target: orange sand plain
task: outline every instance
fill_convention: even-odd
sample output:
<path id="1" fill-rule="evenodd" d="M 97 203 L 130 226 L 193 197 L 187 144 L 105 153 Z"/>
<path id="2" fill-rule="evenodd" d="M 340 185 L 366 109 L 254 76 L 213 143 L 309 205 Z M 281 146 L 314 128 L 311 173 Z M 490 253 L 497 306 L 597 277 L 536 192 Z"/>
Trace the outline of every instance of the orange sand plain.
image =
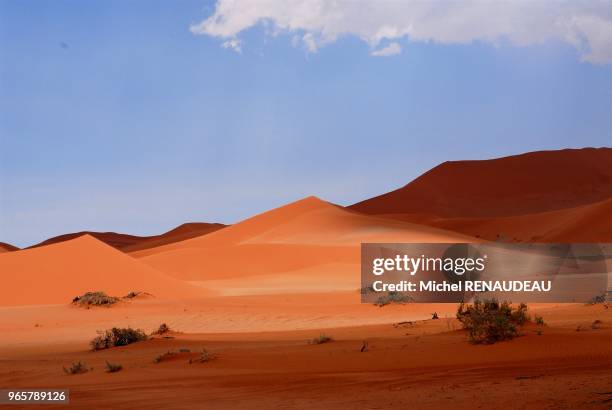
<path id="1" fill-rule="evenodd" d="M 531 305 L 547 322 L 539 334 L 534 324 L 526 327 L 521 338 L 489 346 L 470 345 L 454 318 L 456 304 L 393 305 L 380 308 L 359 303 L 359 243 L 364 242 L 458 242 L 478 240 L 463 234 L 379 216 L 365 215 L 310 197 L 203 236 L 125 254 L 89 236 L 47 246 L 1 254 L 0 325 L 0 388 L 71 388 L 72 408 L 390 408 L 552 408 L 599 407 L 612 398 L 612 310 L 602 305 Z M 88 342 L 100 330 L 116 326 L 132 326 L 150 332 L 164 321 L 179 333 L 124 347 L 95 352 L 88 351 Z M 119 296 L 133 290 L 151 293 L 153 297 L 139 297 L 108 308 L 83 309 L 69 304 L 75 295 L 96 290 Z M 82 360 L 94 369 L 83 375 L 65 375 L 61 366 Z M 204 347 L 216 357 L 210 362 L 189 364 Z M 321 345 L 310 345 L 306 341 L 325 332 L 335 340 Z M 154 358 L 168 350 L 191 349 L 154 364 Z M 104 372 L 105 361 L 122 364 L 123 371 L 111 374 Z M 431 312 L 437 312 L 441 319 L 431 320 Z M 595 319 L 602 323 L 592 328 Z"/>

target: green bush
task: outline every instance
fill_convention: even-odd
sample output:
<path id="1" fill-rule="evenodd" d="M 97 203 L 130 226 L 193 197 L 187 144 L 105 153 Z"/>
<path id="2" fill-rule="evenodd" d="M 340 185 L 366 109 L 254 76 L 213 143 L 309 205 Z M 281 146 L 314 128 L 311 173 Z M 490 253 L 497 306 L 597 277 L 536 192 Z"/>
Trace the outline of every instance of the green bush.
<path id="1" fill-rule="evenodd" d="M 103 332 L 99 332 L 99 336 L 93 339 L 90 343 L 92 350 L 100 350 L 118 346 L 124 346 L 132 343 L 147 340 L 147 335 L 141 329 L 123 328 L 112 328 Z"/>
<path id="2" fill-rule="evenodd" d="M 499 303 L 497 300 L 488 300 L 484 301 L 476 300 L 472 305 L 468 305 L 461 303 L 457 311 L 457 318 L 465 329 L 469 332 L 469 337 L 470 341 L 476 344 L 489 344 L 504 340 L 508 340 L 518 336 L 518 328 L 528 321 L 527 310 L 527 306 L 523 303 L 514 309 L 508 302 Z"/>

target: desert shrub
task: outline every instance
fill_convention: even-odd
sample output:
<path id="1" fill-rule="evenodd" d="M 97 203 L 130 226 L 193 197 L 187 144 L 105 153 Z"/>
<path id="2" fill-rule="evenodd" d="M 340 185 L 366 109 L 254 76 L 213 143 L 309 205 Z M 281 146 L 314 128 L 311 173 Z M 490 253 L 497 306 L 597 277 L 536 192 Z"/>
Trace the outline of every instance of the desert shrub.
<path id="1" fill-rule="evenodd" d="M 140 292 L 134 291 L 130 291 L 125 297 L 125 298 L 130 299 L 134 298 L 140 294 L 142 293 Z"/>
<path id="2" fill-rule="evenodd" d="M 537 325 L 542 326 L 545 324 L 543 317 L 535 314 L 534 321 Z"/>
<path id="3" fill-rule="evenodd" d="M 382 307 L 389 304 L 395 303 L 399 304 L 403 304 L 413 302 L 413 298 L 407 295 L 405 295 L 399 292 L 391 291 L 385 295 L 378 298 L 374 303 L 375 306 Z"/>
<path id="4" fill-rule="evenodd" d="M 123 328 L 113 328 L 99 333 L 99 335 L 90 342 L 91 350 L 100 350 L 116 346 L 124 346 L 133 343 L 146 340 L 147 338 L 146 334 L 141 329 Z"/>
<path id="5" fill-rule="evenodd" d="M 203 348 L 198 359 L 191 359 L 189 360 L 189 364 L 191 364 L 195 362 L 202 362 L 200 363 L 208 362 L 215 358 L 212 354 L 211 354 L 204 348 Z"/>
<path id="6" fill-rule="evenodd" d="M 63 367 L 64 372 L 68 374 L 80 374 L 85 373 L 89 370 L 85 364 L 79 361 L 79 362 L 72 363 L 72 364 L 69 368 Z"/>
<path id="7" fill-rule="evenodd" d="M 372 285 L 371 285 L 364 287 L 360 288 L 360 293 L 366 295 L 364 294 L 374 293 L 375 291 Z"/>
<path id="8" fill-rule="evenodd" d="M 106 295 L 104 292 L 99 291 L 95 292 L 87 292 L 80 296 L 75 297 L 72 302 L 80 306 L 109 306 L 114 304 L 118 302 L 120 298 Z"/>
<path id="9" fill-rule="evenodd" d="M 478 344 L 489 344 L 499 341 L 511 339 L 518 336 L 518 327 L 522 325 L 528 320 L 527 311 L 527 306 L 521 303 L 518 307 L 514 308 L 507 302 L 500 303 L 495 300 L 490 300 L 484 301 L 476 300 L 472 305 L 468 305 L 461 303 L 457 311 L 456 317 L 462 325 L 469 333 L 469 338 L 471 342 Z"/>
<path id="10" fill-rule="evenodd" d="M 602 304 L 606 303 L 606 294 L 603 294 L 592 297 L 591 299 L 587 304 L 591 305 L 598 304 Z"/>
<path id="11" fill-rule="evenodd" d="M 213 357 L 207 350 L 203 348 L 201 353 L 200 354 L 200 362 L 206 362 L 210 361 Z"/>
<path id="12" fill-rule="evenodd" d="M 153 332 L 152 334 L 157 335 L 161 335 L 169 332 L 170 330 L 169 326 L 165 323 L 163 323 L 159 325 L 158 329 Z"/>
<path id="13" fill-rule="evenodd" d="M 322 334 L 317 337 L 310 340 L 309 343 L 310 344 L 322 344 L 330 342 L 333 340 L 331 337 L 324 334 Z"/>
<path id="14" fill-rule="evenodd" d="M 112 373 L 122 370 L 122 365 L 120 364 L 114 364 L 107 361 L 106 362 L 107 372 Z"/>
<path id="15" fill-rule="evenodd" d="M 178 353 L 168 350 L 168 351 L 155 357 L 154 361 L 155 363 L 159 363 L 165 360 L 166 359 L 176 355 Z"/>

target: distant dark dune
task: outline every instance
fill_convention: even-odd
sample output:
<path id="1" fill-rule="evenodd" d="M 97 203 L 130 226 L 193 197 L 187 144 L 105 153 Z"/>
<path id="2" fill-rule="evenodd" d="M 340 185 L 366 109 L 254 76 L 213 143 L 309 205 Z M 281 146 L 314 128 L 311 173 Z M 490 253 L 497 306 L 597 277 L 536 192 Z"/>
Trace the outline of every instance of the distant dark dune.
<path id="1" fill-rule="evenodd" d="M 403 187 L 388 193 L 354 204 L 348 208 L 367 214 L 423 214 L 441 217 L 493 217 L 522 215 L 570 208 L 602 201 L 612 197 L 612 148 L 585 148 L 535 152 L 489 160 L 459 161 L 446 162 L 437 166 Z"/>
<path id="2" fill-rule="evenodd" d="M 187 239 L 207 234 L 225 227 L 226 225 L 214 223 L 185 223 L 169 231 L 159 235 L 149 236 L 137 236 L 112 232 L 99 232 L 85 231 L 66 234 L 50 238 L 29 248 L 33 248 L 70 240 L 87 234 L 117 249 L 125 252 L 129 252 L 146 249 Z"/>

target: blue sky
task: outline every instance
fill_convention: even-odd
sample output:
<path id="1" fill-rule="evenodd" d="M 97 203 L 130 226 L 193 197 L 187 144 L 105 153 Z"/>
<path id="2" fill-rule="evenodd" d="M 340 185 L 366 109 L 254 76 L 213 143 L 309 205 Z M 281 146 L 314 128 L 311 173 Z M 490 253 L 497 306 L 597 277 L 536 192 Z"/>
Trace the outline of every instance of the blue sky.
<path id="1" fill-rule="evenodd" d="M 434 33 L 431 40 L 413 41 L 405 33 L 373 42 L 357 29 L 329 38 L 320 35 L 314 48 L 307 40 L 317 27 L 276 24 L 273 18 L 220 32 L 198 33 L 192 28 L 219 12 L 219 4 L 208 1 L 67 1 L 45 2 L 1 0 L 0 5 L 0 239 L 23 247 L 57 234 L 87 229 L 153 235 L 188 221 L 232 222 L 311 194 L 344 205 L 397 188 L 442 161 L 489 158 L 537 150 L 610 145 L 612 126 L 612 67 L 603 48 L 592 59 L 579 47 L 553 35 L 545 41 L 520 42 L 509 34 L 492 43 L 488 37 L 438 41 L 444 34 Z M 371 55 L 395 42 L 402 52 L 384 58 Z M 240 52 L 228 44 L 235 39 Z"/>

